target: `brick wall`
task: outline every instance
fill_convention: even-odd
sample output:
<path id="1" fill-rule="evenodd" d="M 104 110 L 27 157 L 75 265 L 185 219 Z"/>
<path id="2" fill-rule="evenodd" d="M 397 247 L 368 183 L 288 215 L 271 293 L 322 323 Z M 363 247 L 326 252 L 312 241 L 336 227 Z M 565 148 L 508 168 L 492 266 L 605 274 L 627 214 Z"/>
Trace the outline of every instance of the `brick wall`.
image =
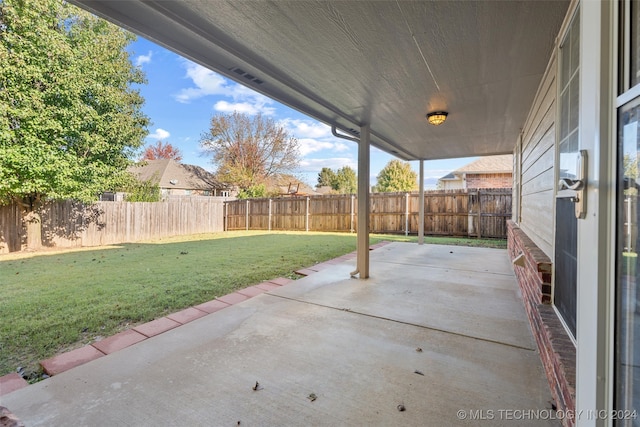
<path id="1" fill-rule="evenodd" d="M 512 173 L 479 174 L 472 174 L 466 173 L 466 188 L 470 189 L 483 188 L 512 188 L 513 182 Z"/>
<path id="2" fill-rule="evenodd" d="M 523 298 L 525 308 L 539 351 L 542 363 L 557 409 L 562 411 L 575 410 L 575 348 L 551 304 L 551 279 L 552 263 L 545 253 L 535 245 L 531 239 L 512 221 L 508 221 L 508 247 L 509 257 L 513 260 L 521 255 L 525 265 L 514 265 L 514 270 Z M 571 427 L 575 425 L 574 419 L 564 418 L 563 425 L 567 427 Z"/>

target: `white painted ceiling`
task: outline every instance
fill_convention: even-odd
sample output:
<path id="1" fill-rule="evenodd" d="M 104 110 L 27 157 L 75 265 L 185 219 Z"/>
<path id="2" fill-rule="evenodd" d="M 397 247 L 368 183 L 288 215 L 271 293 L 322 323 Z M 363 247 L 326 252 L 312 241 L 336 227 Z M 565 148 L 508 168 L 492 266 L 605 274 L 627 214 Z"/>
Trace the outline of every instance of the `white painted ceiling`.
<path id="1" fill-rule="evenodd" d="M 369 123 L 372 131 L 372 144 L 407 160 L 451 158 L 512 152 L 546 66 L 569 2 L 561 0 L 541 1 L 287 1 L 207 0 L 151 1 L 129 0 L 112 1 L 71 0 L 76 4 L 129 29 L 190 59 L 345 132 L 358 131 L 361 124 Z M 438 128 L 426 123 L 425 115 L 434 110 L 449 111 L 448 120 Z"/>

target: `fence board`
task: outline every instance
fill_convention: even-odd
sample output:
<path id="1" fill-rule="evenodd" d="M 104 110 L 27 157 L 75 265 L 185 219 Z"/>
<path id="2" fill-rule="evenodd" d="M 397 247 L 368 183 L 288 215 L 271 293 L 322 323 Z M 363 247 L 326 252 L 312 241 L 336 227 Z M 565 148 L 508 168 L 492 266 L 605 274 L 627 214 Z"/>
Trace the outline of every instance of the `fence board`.
<path id="1" fill-rule="evenodd" d="M 39 209 L 41 220 L 42 240 L 43 246 L 65 248 L 87 246 L 97 246 L 139 241 L 179 235 L 219 232 L 224 230 L 224 198 L 210 197 L 183 197 L 155 203 L 141 202 L 101 202 L 88 206 L 73 201 L 51 202 L 47 203 Z M 26 243 L 25 232 L 21 209 L 18 205 L 0 206 L 0 254 L 22 250 Z"/>
<path id="2" fill-rule="evenodd" d="M 183 197 L 155 203 L 99 202 L 89 207 L 69 201 L 48 203 L 40 209 L 43 245 L 62 247 L 95 246 L 139 241 L 171 236 L 231 230 L 260 230 L 335 231 L 354 232 L 357 226 L 357 198 L 352 195 L 329 195 L 325 196 L 291 197 L 226 201 L 222 198 L 206 197 Z M 506 221 L 511 215 L 511 189 L 483 189 L 470 191 L 451 190 L 425 192 L 425 235 L 476 236 L 506 238 Z M 415 193 L 371 193 L 370 231 L 374 233 L 395 233 L 416 234 L 418 230 L 418 218 L 419 195 Z M 26 242 L 21 209 L 18 205 L 0 206 L 0 253 L 20 251 Z"/>
<path id="3" fill-rule="evenodd" d="M 230 201 L 226 203 L 226 230 L 253 229 L 329 231 L 338 231 L 353 232 L 357 225 L 357 199 L 352 195 L 328 195 L 304 197 L 284 197 L 272 199 L 258 199 Z M 434 191 L 425 192 L 425 235 L 476 236 L 506 238 L 506 220 L 511 217 L 511 189 L 481 189 L 472 191 L 460 190 Z M 370 198 L 370 233 L 395 233 L 416 234 L 418 230 L 419 212 L 419 193 L 371 193 Z M 250 207 L 247 227 L 247 202 Z M 272 207 L 269 215 L 268 209 L 269 203 Z"/>

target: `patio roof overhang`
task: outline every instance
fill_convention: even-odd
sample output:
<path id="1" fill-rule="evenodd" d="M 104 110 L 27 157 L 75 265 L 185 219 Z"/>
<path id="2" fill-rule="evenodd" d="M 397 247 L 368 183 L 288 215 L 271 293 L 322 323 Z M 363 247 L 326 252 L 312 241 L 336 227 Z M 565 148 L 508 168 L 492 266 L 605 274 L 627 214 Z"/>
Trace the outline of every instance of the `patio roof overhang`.
<path id="1" fill-rule="evenodd" d="M 550 56 L 569 1 L 402 1 L 216 1 L 210 0 L 146 1 L 70 0 L 86 9 L 301 112 L 358 138 L 361 125 L 370 125 L 371 145 L 407 160 L 432 159 L 510 153 L 513 149 Z M 435 109 L 449 111 L 447 123 L 437 127 L 427 124 L 424 116 Z"/>

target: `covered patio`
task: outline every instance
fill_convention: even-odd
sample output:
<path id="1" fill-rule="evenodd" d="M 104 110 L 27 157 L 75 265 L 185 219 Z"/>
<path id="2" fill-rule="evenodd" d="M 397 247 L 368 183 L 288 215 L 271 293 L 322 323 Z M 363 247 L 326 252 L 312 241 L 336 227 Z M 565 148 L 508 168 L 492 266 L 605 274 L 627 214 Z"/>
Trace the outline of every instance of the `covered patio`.
<path id="1" fill-rule="evenodd" d="M 280 288 L 272 290 L 2 397 L 0 401 L 29 426 L 48 425 L 218 425 L 473 425 L 483 420 L 494 425 L 559 425 L 549 389 L 506 250 L 451 246 L 393 243 L 371 251 L 372 268 L 369 280 L 348 279 L 356 260 L 341 262 Z"/>

